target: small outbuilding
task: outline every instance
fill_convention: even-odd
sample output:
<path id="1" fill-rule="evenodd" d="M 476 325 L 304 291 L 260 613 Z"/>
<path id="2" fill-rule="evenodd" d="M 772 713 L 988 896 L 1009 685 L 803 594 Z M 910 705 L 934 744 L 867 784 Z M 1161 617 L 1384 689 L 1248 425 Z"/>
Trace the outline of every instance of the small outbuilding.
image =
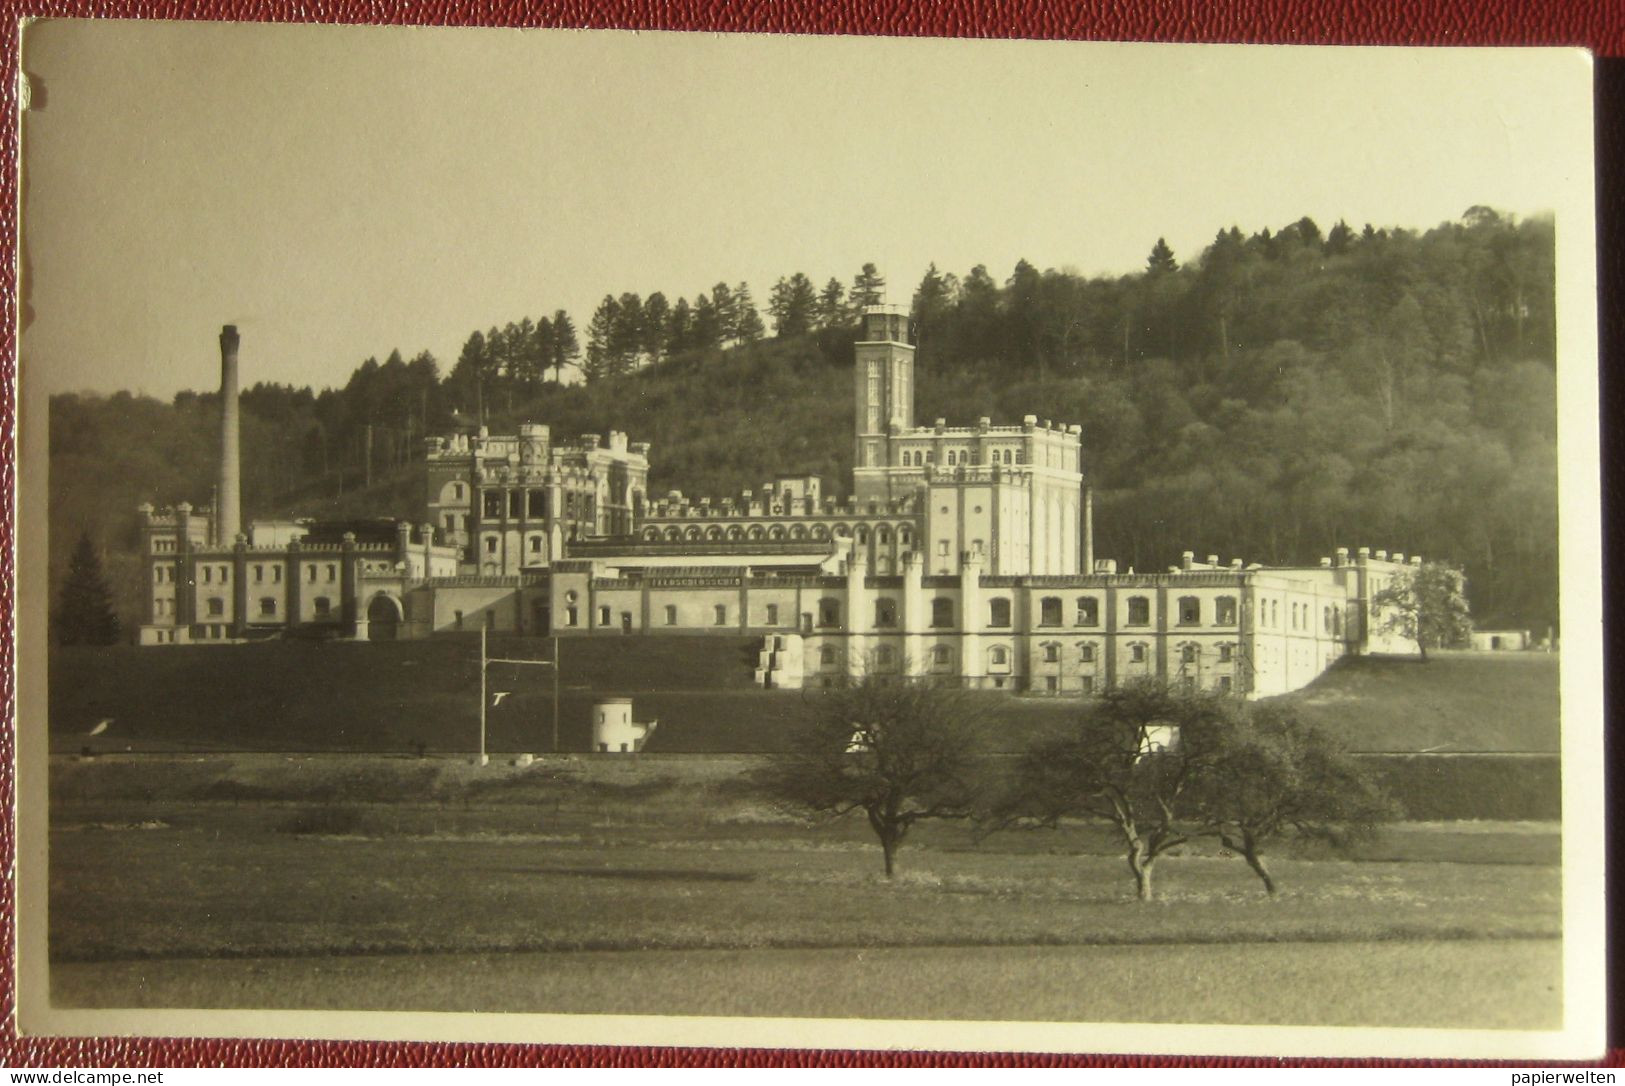
<path id="1" fill-rule="evenodd" d="M 1528 630 L 1474 630 L 1471 635 L 1471 646 L 1476 651 L 1524 651 L 1532 647 Z"/>
<path id="2" fill-rule="evenodd" d="M 601 753 L 636 753 L 642 750 L 649 737 L 657 727 L 658 721 L 636 722 L 632 719 L 633 701 L 630 697 L 611 697 L 598 700 L 592 709 L 592 750 Z"/>

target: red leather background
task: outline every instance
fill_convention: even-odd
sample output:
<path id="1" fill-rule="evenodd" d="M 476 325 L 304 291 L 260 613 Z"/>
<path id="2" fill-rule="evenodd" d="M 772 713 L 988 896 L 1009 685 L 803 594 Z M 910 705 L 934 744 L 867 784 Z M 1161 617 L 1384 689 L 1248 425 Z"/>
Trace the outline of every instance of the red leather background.
<path id="1" fill-rule="evenodd" d="M 490 0 L 464 5 L 435 0 L 391 4 L 370 0 L 0 0 L 4 72 L 0 74 L 0 101 L 14 119 L 18 18 L 52 16 L 561 27 L 1208 42 L 1428 45 L 1574 45 L 1588 47 L 1602 58 L 1625 57 L 1625 0 L 1386 0 L 1138 0 L 1050 3 L 1040 0 L 579 0 L 537 5 Z M 1270 1064 L 1274 1061 L 1011 1055 L 983 1053 L 873 1053 L 226 1040 L 18 1039 L 14 1032 L 12 973 L 0 970 L 0 1066 L 265 1066 L 788 1065 L 1045 1066 Z M 1614 286 L 1620 282 L 1622 241 L 1615 205 L 1621 148 L 1620 105 L 1625 99 L 1625 61 L 1598 60 L 1599 207 L 1605 354 L 1619 338 Z M 14 456 L 15 331 L 7 318 L 0 350 L 0 481 L 5 515 L 0 525 L 0 599 L 11 605 Z M 4 130 L 0 206 L 6 258 L 0 265 L 0 298 L 9 319 L 15 303 L 17 133 L 13 122 Z M 12 858 L 12 735 L 0 731 L 0 860 L 9 876 Z M 0 878 L 0 937 L 11 959 L 13 881 Z M 12 649 L 9 625 L 0 641 L 0 694 L 10 709 Z M 1623 1063 L 1616 1015 L 1609 1064 Z M 1621 398 L 1604 368 L 1604 404 Z"/>

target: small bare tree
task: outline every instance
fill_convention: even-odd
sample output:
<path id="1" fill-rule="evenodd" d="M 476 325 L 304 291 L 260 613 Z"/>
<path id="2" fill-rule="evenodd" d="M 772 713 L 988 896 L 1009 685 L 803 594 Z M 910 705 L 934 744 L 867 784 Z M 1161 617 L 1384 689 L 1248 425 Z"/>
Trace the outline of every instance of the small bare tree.
<path id="1" fill-rule="evenodd" d="M 978 741 L 983 725 L 981 710 L 966 692 L 917 679 L 869 674 L 828 691 L 810 692 L 801 718 L 791 727 L 785 752 L 774 756 L 758 781 L 770 794 L 799 808 L 834 818 L 862 809 L 882 848 L 886 875 L 894 876 L 896 854 L 914 824 L 927 819 L 959 819 L 971 816 L 978 794 Z"/>
<path id="2" fill-rule="evenodd" d="M 1139 901 L 1153 898 L 1152 874 L 1156 860 L 1200 832 L 1195 783 L 1218 754 L 1219 741 L 1237 707 L 1233 699 L 1214 693 L 1180 690 L 1154 680 L 1131 682 L 1109 690 L 1083 713 L 1071 734 L 1034 745 L 1023 757 L 1012 787 L 1000 810 L 1002 824 L 1054 825 L 1066 817 L 1094 817 L 1110 822 L 1121 838 L 1126 862 L 1133 876 Z"/>
<path id="3" fill-rule="evenodd" d="M 1370 837 L 1381 822 L 1397 817 L 1397 809 L 1364 768 L 1330 735 L 1302 722 L 1288 710 L 1269 706 L 1249 706 L 1235 715 L 1219 739 L 1216 752 L 1192 786 L 1190 794 L 1200 832 L 1214 837 L 1245 861 L 1272 896 L 1277 888 L 1261 853 L 1267 842 L 1289 834 L 1322 839 L 1340 848 Z"/>

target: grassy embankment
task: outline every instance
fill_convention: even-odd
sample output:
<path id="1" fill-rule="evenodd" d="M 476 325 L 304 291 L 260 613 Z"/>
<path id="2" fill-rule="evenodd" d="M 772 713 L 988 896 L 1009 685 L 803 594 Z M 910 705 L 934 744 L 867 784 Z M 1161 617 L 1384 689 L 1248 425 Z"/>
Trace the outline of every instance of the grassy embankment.
<path id="1" fill-rule="evenodd" d="M 390 644 L 274 642 L 256 645 L 55 650 L 51 656 L 51 748 L 59 753 L 197 750 L 451 752 L 472 750 L 477 732 L 478 649 L 472 636 Z M 1558 748 L 1557 656 L 1442 654 L 1423 665 L 1400 658 L 1347 659 L 1306 689 L 1282 698 L 1362 751 L 1555 752 Z M 587 750 L 589 705 L 596 694 L 632 694 L 638 718 L 662 721 L 648 749 L 654 753 L 748 753 L 772 750 L 783 721 L 800 708 L 801 693 L 757 690 L 751 682 L 758 643 L 745 637 L 564 638 L 560 730 L 563 751 Z M 542 752 L 552 745 L 552 671 L 495 666 L 490 673 L 491 689 L 511 692 L 488 716 L 490 750 Z M 1018 751 L 1036 730 L 1066 726 L 1081 702 L 989 693 L 992 747 Z M 552 651 L 549 639 L 493 638 L 491 654 L 541 660 Z M 98 720 L 114 720 L 100 737 L 87 735 Z"/>

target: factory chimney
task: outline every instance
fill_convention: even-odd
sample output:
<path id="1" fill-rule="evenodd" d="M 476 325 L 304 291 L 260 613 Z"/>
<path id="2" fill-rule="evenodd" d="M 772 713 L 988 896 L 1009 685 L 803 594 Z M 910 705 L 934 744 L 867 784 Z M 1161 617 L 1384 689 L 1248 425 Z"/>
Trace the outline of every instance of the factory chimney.
<path id="1" fill-rule="evenodd" d="M 221 403 L 219 477 L 215 513 L 215 545 L 231 546 L 241 530 L 240 495 L 238 374 L 238 358 L 239 336 L 235 325 L 225 325 L 220 333 L 221 365 L 220 399 Z"/>

